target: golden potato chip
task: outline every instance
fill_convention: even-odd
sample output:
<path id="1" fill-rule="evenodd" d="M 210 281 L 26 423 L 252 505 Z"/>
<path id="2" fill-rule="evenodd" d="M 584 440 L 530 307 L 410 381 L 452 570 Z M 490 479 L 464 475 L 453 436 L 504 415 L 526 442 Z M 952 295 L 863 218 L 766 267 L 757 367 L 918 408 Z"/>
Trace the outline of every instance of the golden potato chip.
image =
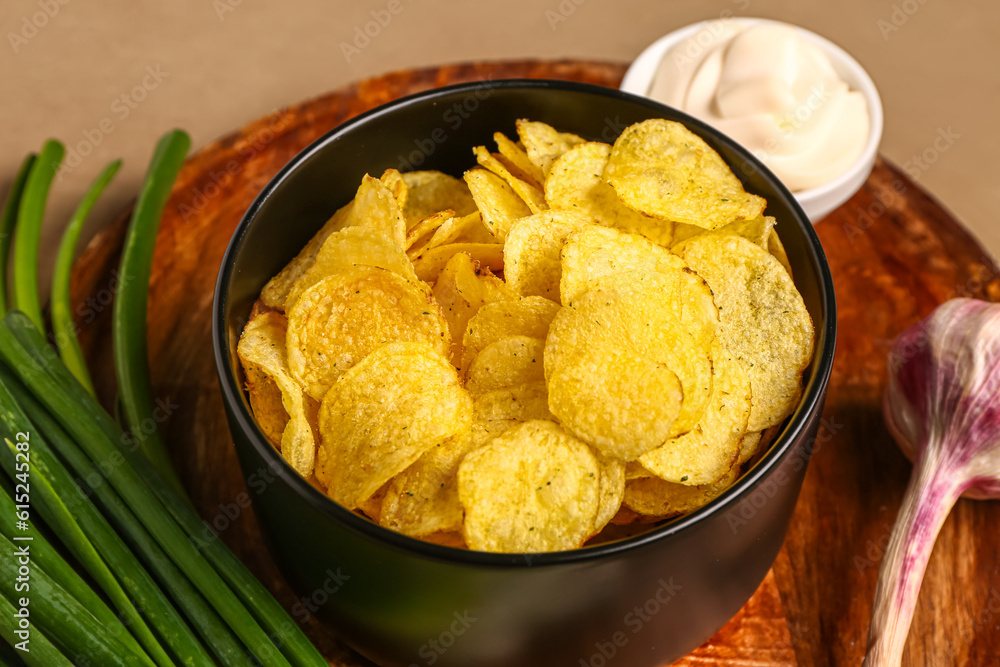
<path id="1" fill-rule="evenodd" d="M 282 456 L 297 472 L 307 478 L 311 475 L 314 467 L 316 444 L 314 433 L 309 418 L 310 413 L 315 414 L 317 407 L 314 401 L 304 394 L 302 388 L 293 378 L 286 360 L 285 340 L 286 336 L 286 320 L 281 314 L 272 311 L 259 315 L 247 323 L 237 347 L 238 356 L 245 367 L 252 366 L 269 377 L 281 391 L 281 403 L 289 418 L 282 432 L 280 449 Z M 267 414 L 262 412 L 258 420 Z"/>
<path id="2" fill-rule="evenodd" d="M 412 263 L 417 276 L 422 280 L 431 283 L 436 282 L 444 268 L 454 255 L 461 253 L 466 254 L 481 265 L 498 272 L 503 270 L 503 245 L 498 243 L 454 243 L 427 249 L 413 259 Z"/>
<path id="3" fill-rule="evenodd" d="M 353 201 L 353 205 L 349 210 L 343 223 L 343 227 L 361 227 L 381 232 L 391 239 L 401 248 L 405 248 L 405 223 L 401 209 L 391 191 L 380 180 L 365 175 Z"/>
<path id="4" fill-rule="evenodd" d="M 469 392 L 474 395 L 529 382 L 544 381 L 543 358 L 545 340 L 523 336 L 510 336 L 492 343 L 481 350 L 470 365 L 466 385 Z"/>
<path id="5" fill-rule="evenodd" d="M 553 162 L 572 147 L 586 140 L 572 133 L 559 132 L 545 123 L 521 119 L 517 121 L 517 132 L 528 158 L 542 171 L 543 177 L 547 178 Z"/>
<path id="6" fill-rule="evenodd" d="M 581 321 L 576 308 L 565 308 L 554 322 L 544 351 L 550 411 L 566 428 L 605 455 L 622 458 L 635 458 L 661 444 L 669 437 L 682 405 L 683 392 L 680 380 L 673 370 L 629 347 L 624 332 L 598 325 L 577 331 L 571 329 Z"/>
<path id="7" fill-rule="evenodd" d="M 503 179 L 487 169 L 477 168 L 466 172 L 464 176 L 485 225 L 494 236 L 502 242 L 514 220 L 531 214 L 531 210 L 523 200 Z"/>
<path id="8" fill-rule="evenodd" d="M 632 272 L 601 277 L 598 287 L 591 289 L 562 309 L 551 324 L 545 350 L 545 371 L 550 393 L 550 409 L 569 430 L 609 455 L 631 460 L 664 443 L 667 438 L 689 431 L 699 421 L 712 390 L 710 350 L 677 317 L 679 299 L 666 286 L 670 281 L 661 274 Z M 686 316 L 683 306 L 679 314 Z"/>
<path id="9" fill-rule="evenodd" d="M 731 352 L 750 377 L 752 392 L 752 407 L 747 430 L 758 431 L 780 422 L 792 411 L 798 399 L 802 373 L 812 359 L 814 339 L 813 322 L 798 291 L 788 274 L 776 259 L 758 246 L 740 236 L 702 235 L 685 241 L 674 250 L 710 285 L 719 311 L 718 335 L 724 347 Z"/>
<path id="10" fill-rule="evenodd" d="M 545 184 L 545 198 L 551 208 L 580 211 L 602 225 L 633 233 L 641 234 L 662 245 L 669 246 L 673 236 L 673 223 L 648 217 L 629 208 L 620 199 L 613 188 L 605 182 L 602 175 L 612 148 L 606 144 L 597 142 L 587 142 L 573 147 L 559 158 L 553 165 Z"/>
<path id="11" fill-rule="evenodd" d="M 742 465 L 751 459 L 759 450 L 759 445 L 762 439 L 762 432 L 758 431 L 752 431 L 744 434 L 743 438 L 741 439 L 737 462 L 738 465 Z"/>
<path id="12" fill-rule="evenodd" d="M 537 420 L 556 421 L 548 406 L 548 389 L 545 381 L 534 381 L 494 390 L 474 396 L 473 411 L 475 420 L 494 423 L 510 420 L 522 421 Z"/>
<path id="13" fill-rule="evenodd" d="M 544 174 L 539 166 L 532 162 L 524 149 L 500 132 L 496 132 L 493 136 L 498 148 L 499 153 L 525 175 L 535 187 L 541 188 L 544 181 Z"/>
<path id="14" fill-rule="evenodd" d="M 712 484 L 693 486 L 668 482 L 656 477 L 647 477 L 633 479 L 626 481 L 623 504 L 640 515 L 664 518 L 693 511 L 709 503 L 720 495 L 733 484 L 739 476 L 738 468 L 734 468 L 720 480 Z"/>
<path id="15" fill-rule="evenodd" d="M 558 304 L 542 297 L 525 297 L 512 301 L 501 301 L 484 305 L 469 321 L 462 339 L 463 349 L 461 367 L 466 372 L 473 360 L 486 346 L 503 338 L 518 335 L 544 339 L 548 330 L 549 325 L 559 308 Z"/>
<path id="16" fill-rule="evenodd" d="M 787 254 L 783 245 L 779 237 L 776 229 L 773 229 L 768 238 L 767 250 L 771 255 L 775 257 L 788 273 L 790 277 L 794 278 Z"/>
<path id="17" fill-rule="evenodd" d="M 625 474 L 626 464 L 619 459 L 604 456 L 598 452 L 595 452 L 601 470 L 599 485 L 599 503 L 592 534 L 597 534 L 607 525 L 611 522 L 620 509 L 623 501 L 626 478 Z"/>
<path id="18" fill-rule="evenodd" d="M 441 246 L 459 242 L 472 243 L 498 243 L 498 241 L 486 227 L 483 223 L 481 215 L 477 210 L 465 216 L 453 217 L 445 221 L 434 232 L 426 244 L 418 253 Z"/>
<path id="19" fill-rule="evenodd" d="M 430 449 L 468 431 L 471 426 L 471 400 L 459 382 L 454 369 L 435 347 L 419 343 L 388 343 L 376 349 L 347 371 L 328 391 L 320 407 L 319 426 L 325 457 L 316 471 L 317 478 L 327 486 L 329 497 L 349 509 L 357 508 L 374 494 L 381 486 L 413 464 Z M 381 514 L 387 513 L 383 502 Z"/>
<path id="20" fill-rule="evenodd" d="M 736 220 L 751 219 L 761 215 L 767 202 L 762 198 L 745 192 L 743 186 L 720 156 L 699 137 L 678 122 L 661 119 L 651 119 L 630 126 L 616 140 L 603 175 L 623 202 L 632 209 L 660 219 L 716 229 Z"/>
<path id="21" fill-rule="evenodd" d="M 260 367 L 247 360 L 240 359 L 246 379 L 245 385 L 254 418 L 268 440 L 280 451 L 283 432 L 289 420 L 289 416 L 283 405 L 283 397 L 280 389 L 274 380 L 260 369 Z"/>
<path id="22" fill-rule="evenodd" d="M 467 455 L 459 467 L 458 476 L 459 499 L 465 510 L 463 533 L 470 549 L 509 553 L 532 553 L 564 550 L 579 547 L 592 532 L 600 501 L 600 466 L 590 448 L 550 421 L 530 421 L 510 429 Z"/>
<path id="23" fill-rule="evenodd" d="M 714 373 L 711 397 L 702 417 L 691 431 L 666 441 L 663 445 L 639 457 L 639 462 L 647 470 L 665 481 L 693 486 L 716 483 L 736 464 L 748 421 L 751 403 L 750 381 L 742 366 L 717 342 L 713 354 Z"/>
<path id="24" fill-rule="evenodd" d="M 394 273 L 378 267 L 358 266 L 323 279 L 302 293 L 289 313 L 287 338 L 288 362 L 292 375 L 314 399 L 321 400 L 333 383 L 360 360 L 387 342 L 422 342 L 431 346 L 446 358 L 451 346 L 447 323 L 433 299 L 424 289 Z"/>
<path id="25" fill-rule="evenodd" d="M 392 479 L 382 502 L 378 521 L 382 526 L 410 536 L 420 537 L 441 531 L 460 531 L 462 526 L 463 512 L 458 496 L 457 481 L 458 466 L 472 446 L 471 430 L 467 430 L 435 445 L 421 455 L 419 459 Z"/>
<path id="26" fill-rule="evenodd" d="M 404 179 L 398 170 L 391 168 L 385 170 L 379 180 L 383 183 L 395 199 L 400 210 L 405 210 L 408 199 L 408 186 Z"/>
<path id="27" fill-rule="evenodd" d="M 452 343 L 450 358 L 456 366 L 460 365 L 461 357 L 462 339 L 468 322 L 484 304 L 493 302 L 518 299 L 517 295 L 500 279 L 492 275 L 488 268 L 481 267 L 467 253 L 455 253 L 447 263 L 434 284 L 433 295 L 440 307 L 448 325 Z"/>
<path id="28" fill-rule="evenodd" d="M 511 188 L 527 205 L 532 213 L 538 213 L 548 208 L 544 195 L 540 189 L 515 176 L 494 156 L 483 146 L 474 147 L 474 153 L 479 164 L 504 180 Z"/>
<path id="29" fill-rule="evenodd" d="M 421 220 L 407 231 L 406 235 L 405 250 L 410 251 L 413 247 L 421 242 L 428 242 L 432 238 L 434 234 L 446 221 L 454 219 L 454 211 L 450 209 L 445 209 L 429 216 Z"/>
<path id="30" fill-rule="evenodd" d="M 361 512 L 373 521 L 377 523 L 381 514 L 384 499 L 388 491 L 391 481 L 383 485 L 370 497 L 358 506 L 357 511 Z M 317 451 L 317 466 L 323 465 L 318 461 L 326 459 L 325 450 L 321 446 Z"/>
<path id="31" fill-rule="evenodd" d="M 731 234 L 741 236 L 766 250 L 769 244 L 769 240 L 776 221 L 772 216 L 762 216 L 747 220 L 737 220 L 715 230 L 711 231 L 699 226 L 680 223 L 675 225 L 674 236 L 671 242 L 675 245 L 687 239 L 705 233 Z"/>
<path id="32" fill-rule="evenodd" d="M 392 240 L 382 232 L 362 227 L 349 227 L 333 233 L 327 238 L 312 264 L 293 285 L 288 294 L 284 306 L 286 312 L 290 311 L 302 293 L 324 278 L 347 270 L 360 265 L 374 266 L 388 270 L 419 286 L 416 274 L 410 261 L 403 250 Z"/>
<path id="33" fill-rule="evenodd" d="M 438 171 L 414 171 L 402 174 L 402 179 L 407 185 L 408 193 L 403 212 L 408 229 L 420 221 L 433 214 L 446 209 L 455 210 L 455 215 L 461 217 L 473 212 L 476 207 L 465 181 Z"/>
<path id="34" fill-rule="evenodd" d="M 562 267 L 560 283 L 560 292 L 563 304 L 568 304 L 592 287 L 597 279 L 607 275 L 636 271 L 662 273 L 687 269 L 686 263 L 676 255 L 639 235 L 627 233 L 614 229 L 592 225 L 568 235 L 561 257 Z"/>
<path id="35" fill-rule="evenodd" d="M 567 235 L 593 224 L 592 220 L 580 212 L 550 210 L 515 221 L 508 234 L 504 247 L 504 276 L 511 288 L 523 296 L 540 296 L 556 302 L 560 301 L 561 255 Z"/>

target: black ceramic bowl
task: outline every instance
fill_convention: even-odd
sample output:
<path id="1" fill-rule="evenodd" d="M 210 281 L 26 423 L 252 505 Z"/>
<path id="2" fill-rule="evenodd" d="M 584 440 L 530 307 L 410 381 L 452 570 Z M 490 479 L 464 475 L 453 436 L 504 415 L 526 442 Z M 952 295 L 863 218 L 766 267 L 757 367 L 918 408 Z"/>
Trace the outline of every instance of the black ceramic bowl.
<path id="1" fill-rule="evenodd" d="M 818 238 L 790 193 L 745 150 L 706 125 L 664 105 L 609 89 L 554 81 L 514 80 L 461 85 L 424 92 L 380 107 L 339 126 L 293 159 L 262 191 L 237 228 L 223 262 L 215 294 L 213 333 L 216 360 L 231 430 L 256 513 L 279 567 L 305 602 L 291 610 L 298 621 L 317 611 L 332 620 L 349 644 L 380 665 L 566 667 L 614 665 L 644 667 L 666 664 L 694 649 L 727 622 L 758 587 L 781 547 L 816 435 L 833 359 L 836 320 L 832 281 Z M 798 287 L 817 327 L 816 355 L 808 371 L 802 400 L 768 454 L 724 494 L 700 510 L 637 537 L 572 551 L 530 556 L 473 552 L 421 542 L 380 527 L 332 502 L 287 466 L 256 425 L 243 390 L 235 351 L 237 338 L 264 283 L 287 263 L 336 209 L 351 199 L 364 173 L 381 174 L 384 169 L 438 169 L 458 176 L 475 164 L 471 147 L 489 144 L 495 130 L 514 135 L 516 119 L 527 117 L 596 140 L 612 141 L 628 124 L 655 117 L 680 120 L 718 151 L 749 190 L 768 199 L 767 213 L 776 217 Z"/>

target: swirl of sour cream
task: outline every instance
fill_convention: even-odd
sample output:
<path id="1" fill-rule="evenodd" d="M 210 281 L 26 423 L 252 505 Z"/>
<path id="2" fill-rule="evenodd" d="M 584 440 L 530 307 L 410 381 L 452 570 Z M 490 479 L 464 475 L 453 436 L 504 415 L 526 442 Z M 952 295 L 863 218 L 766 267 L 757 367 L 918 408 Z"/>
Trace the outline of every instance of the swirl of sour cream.
<path id="1" fill-rule="evenodd" d="M 680 109 L 712 125 L 751 151 L 794 193 L 820 186 L 845 173 L 862 154 L 870 129 L 869 111 L 862 93 L 853 90 L 837 75 L 825 53 L 791 26 L 768 22 L 749 24 L 728 20 L 720 21 L 678 43 L 665 54 L 652 83 L 648 96 Z"/>

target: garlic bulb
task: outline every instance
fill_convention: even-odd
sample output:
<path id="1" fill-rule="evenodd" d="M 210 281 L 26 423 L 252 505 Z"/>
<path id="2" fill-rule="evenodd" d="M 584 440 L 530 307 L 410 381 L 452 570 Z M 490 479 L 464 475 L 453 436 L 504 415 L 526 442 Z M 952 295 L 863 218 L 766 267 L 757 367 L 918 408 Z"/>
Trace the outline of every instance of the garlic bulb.
<path id="1" fill-rule="evenodd" d="M 954 299 L 939 306 L 929 317 L 905 330 L 895 342 L 889 357 L 889 382 L 884 399 L 884 414 L 888 427 L 906 455 L 914 461 L 914 469 L 880 569 L 864 666 L 899 666 L 925 568 L 939 530 L 959 497 L 1000 498 L 1000 305 L 972 299 Z"/>

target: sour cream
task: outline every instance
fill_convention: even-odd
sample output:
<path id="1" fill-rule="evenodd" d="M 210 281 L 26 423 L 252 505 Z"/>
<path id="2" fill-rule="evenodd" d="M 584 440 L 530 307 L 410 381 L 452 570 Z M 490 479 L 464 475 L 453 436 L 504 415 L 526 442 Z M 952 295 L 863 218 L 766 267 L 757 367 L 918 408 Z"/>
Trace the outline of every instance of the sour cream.
<path id="1" fill-rule="evenodd" d="M 658 68 L 648 96 L 685 111 L 717 128 L 757 155 L 791 191 L 797 192 L 820 186 L 844 174 L 861 156 L 870 132 L 870 118 L 865 97 L 852 89 L 837 74 L 823 50 L 803 37 L 794 27 L 773 23 L 747 24 L 727 19 L 712 23 L 667 51 Z"/>

